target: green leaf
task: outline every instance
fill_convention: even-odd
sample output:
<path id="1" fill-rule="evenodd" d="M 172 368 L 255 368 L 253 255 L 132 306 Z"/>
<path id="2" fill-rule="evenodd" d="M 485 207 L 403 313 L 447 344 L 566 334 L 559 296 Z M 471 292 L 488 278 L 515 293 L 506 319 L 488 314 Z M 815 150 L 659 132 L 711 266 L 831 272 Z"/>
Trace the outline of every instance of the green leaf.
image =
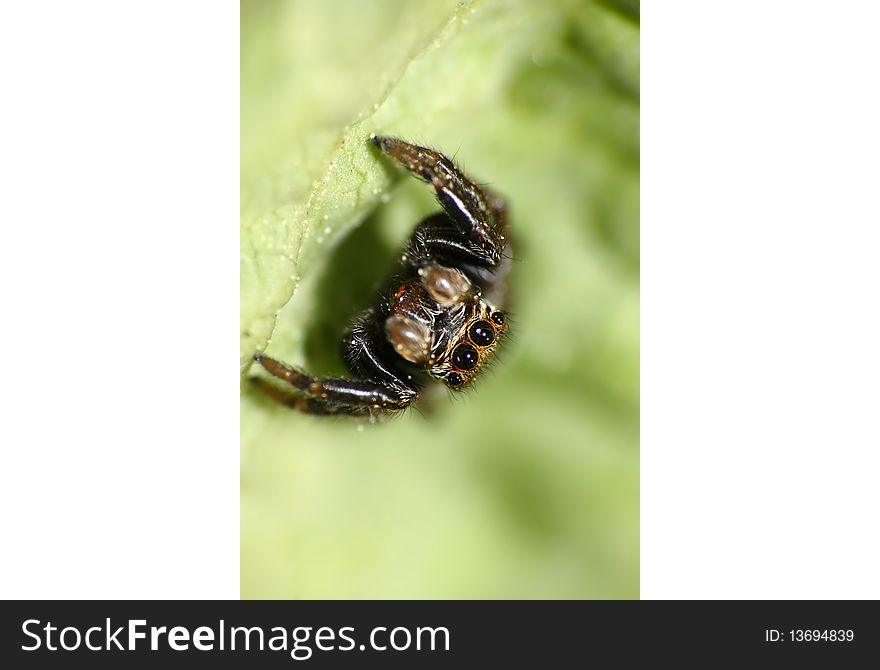
<path id="1" fill-rule="evenodd" d="M 516 263 L 511 277 L 515 334 L 497 365 L 470 395 L 436 398 L 427 417 L 415 412 L 377 426 L 309 417 L 272 404 L 246 391 L 242 394 L 242 597 L 546 597 L 638 597 L 638 9 L 631 3 L 479 1 L 468 3 L 246 3 L 242 5 L 241 365 L 244 372 L 254 352 L 267 349 L 273 356 L 319 374 L 342 372 L 337 343 L 348 319 L 375 300 L 375 287 L 386 276 L 402 243 L 420 218 L 436 209 L 428 189 L 380 157 L 366 140 L 371 132 L 391 134 L 454 154 L 466 171 L 508 197 Z"/>

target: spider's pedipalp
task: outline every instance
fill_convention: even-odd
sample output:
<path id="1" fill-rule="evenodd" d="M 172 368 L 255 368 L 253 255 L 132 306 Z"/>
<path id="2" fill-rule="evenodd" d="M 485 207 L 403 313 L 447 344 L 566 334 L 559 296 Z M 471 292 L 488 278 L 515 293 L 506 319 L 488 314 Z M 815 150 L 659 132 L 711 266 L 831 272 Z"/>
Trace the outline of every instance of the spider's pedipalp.
<path id="1" fill-rule="evenodd" d="M 442 266 L 433 262 L 428 265 L 417 270 L 422 282 L 434 300 L 446 307 L 462 302 L 476 300 L 479 296 L 479 289 L 476 289 L 466 275 L 459 270 Z"/>

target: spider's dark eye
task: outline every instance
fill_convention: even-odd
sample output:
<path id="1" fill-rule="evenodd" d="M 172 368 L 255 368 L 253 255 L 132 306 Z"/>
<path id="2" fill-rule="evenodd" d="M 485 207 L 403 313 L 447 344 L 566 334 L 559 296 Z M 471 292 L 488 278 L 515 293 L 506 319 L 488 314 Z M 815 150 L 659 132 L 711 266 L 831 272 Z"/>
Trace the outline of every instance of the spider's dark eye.
<path id="1" fill-rule="evenodd" d="M 446 381 L 452 386 L 459 386 L 464 382 L 463 377 L 459 373 L 455 372 L 451 372 L 446 375 Z"/>
<path id="2" fill-rule="evenodd" d="M 461 344 L 453 351 L 452 360 L 454 367 L 460 370 L 471 370 L 477 365 L 479 357 L 476 349 L 472 346 L 468 344 Z"/>
<path id="3" fill-rule="evenodd" d="M 473 324 L 469 330 L 469 337 L 472 342 L 478 346 L 484 347 L 489 345 L 494 341 L 495 337 L 494 330 L 490 323 L 481 320 Z"/>
<path id="4" fill-rule="evenodd" d="M 505 320 L 504 316 L 502 312 L 495 312 L 491 314 L 491 318 L 494 323 L 498 325 L 503 325 Z"/>

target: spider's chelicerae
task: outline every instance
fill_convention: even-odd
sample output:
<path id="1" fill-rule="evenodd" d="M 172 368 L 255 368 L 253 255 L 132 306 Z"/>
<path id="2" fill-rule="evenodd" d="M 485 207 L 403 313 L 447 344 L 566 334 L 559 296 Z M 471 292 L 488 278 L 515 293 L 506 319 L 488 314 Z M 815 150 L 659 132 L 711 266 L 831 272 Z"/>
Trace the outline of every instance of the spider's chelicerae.
<path id="1" fill-rule="evenodd" d="M 394 138 L 372 135 L 370 140 L 382 151 L 433 187 L 443 211 L 427 217 L 418 225 L 403 250 L 395 271 L 377 305 L 358 316 L 341 344 L 350 378 L 319 378 L 290 367 L 265 355 L 254 357 L 268 373 L 288 384 L 283 388 L 257 376 L 253 381 L 266 394 L 300 411 L 315 414 L 340 414 L 377 416 L 401 410 L 415 402 L 429 376 L 458 391 L 471 383 L 495 352 L 507 329 L 505 314 L 502 310 L 509 259 L 505 254 L 507 219 L 505 201 L 486 188 L 478 185 L 459 170 L 449 158 L 433 150 Z"/>

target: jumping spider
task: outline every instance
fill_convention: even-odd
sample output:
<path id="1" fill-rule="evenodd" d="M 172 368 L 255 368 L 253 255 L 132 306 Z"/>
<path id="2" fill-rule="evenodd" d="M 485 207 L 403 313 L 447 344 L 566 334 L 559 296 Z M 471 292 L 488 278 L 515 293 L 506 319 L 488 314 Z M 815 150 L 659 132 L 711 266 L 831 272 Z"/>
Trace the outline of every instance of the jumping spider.
<path id="1" fill-rule="evenodd" d="M 443 211 L 423 219 L 405 245 L 394 274 L 383 291 L 378 305 L 357 317 L 341 344 L 351 378 L 316 378 L 262 354 L 254 358 L 270 374 L 293 388 L 282 388 L 258 376 L 253 381 L 264 393 L 291 407 L 312 414 L 382 415 L 405 409 L 416 401 L 428 375 L 445 383 L 450 389 L 461 390 L 471 383 L 492 356 L 507 330 L 506 315 L 501 309 L 509 260 L 505 255 L 507 219 L 505 201 L 463 174 L 449 158 L 435 151 L 394 138 L 371 135 L 372 144 L 433 187 Z"/>

